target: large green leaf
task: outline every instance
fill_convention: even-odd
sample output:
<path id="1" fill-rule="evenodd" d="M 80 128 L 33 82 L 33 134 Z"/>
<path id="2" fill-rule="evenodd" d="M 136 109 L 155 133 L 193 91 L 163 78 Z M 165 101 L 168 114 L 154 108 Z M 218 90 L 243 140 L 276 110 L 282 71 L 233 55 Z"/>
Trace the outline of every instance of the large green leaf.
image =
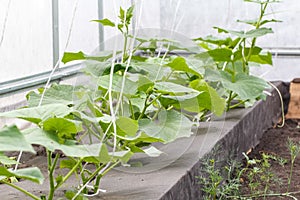
<path id="1" fill-rule="evenodd" d="M 0 113 L 0 117 L 8 117 L 26 119 L 24 120 L 30 121 L 34 123 L 38 123 L 42 121 L 55 116 L 58 117 L 63 117 L 69 114 L 69 113 L 73 110 L 66 105 L 60 104 L 49 104 L 47 105 L 43 105 L 35 107 L 25 108 L 23 108 L 3 113 Z"/>
<path id="2" fill-rule="evenodd" d="M 154 87 L 154 82 L 150 80 L 147 76 L 141 75 L 139 75 L 138 80 L 138 91 L 149 92 L 148 89 L 149 91 L 149 87 L 151 90 L 153 85 Z"/>
<path id="3" fill-rule="evenodd" d="M 224 45 L 225 46 L 231 46 L 236 42 L 232 40 L 233 39 L 229 37 L 225 38 L 223 38 L 221 39 L 210 35 L 204 38 L 201 37 L 199 38 L 194 39 L 194 41 L 201 41 L 212 44 L 216 45 L 220 47 Z"/>
<path id="4" fill-rule="evenodd" d="M 76 53 L 70 52 L 65 52 L 63 56 L 62 61 L 64 64 L 71 61 L 79 60 L 83 60 L 87 57 L 86 56 L 82 51 L 80 51 Z"/>
<path id="5" fill-rule="evenodd" d="M 254 20 L 237 20 L 237 22 L 239 22 L 251 25 L 255 27 L 257 26 L 258 22 L 258 20 L 256 19 Z M 260 27 L 261 26 L 268 23 L 274 22 L 278 23 L 276 22 L 282 22 L 282 21 L 274 19 L 267 19 L 269 20 L 264 20 L 260 21 L 259 25 L 260 23 Z"/>
<path id="6" fill-rule="evenodd" d="M 42 145 L 43 146 L 52 152 L 56 150 L 61 150 L 66 156 L 75 157 L 80 157 L 85 158 L 83 157 L 97 156 L 99 155 L 101 144 L 82 145 L 78 144 L 76 140 L 67 140 L 66 139 L 64 143 L 61 143 L 60 138 L 55 134 L 48 132 L 45 131 L 39 128 L 31 128 L 23 131 L 25 138 L 32 144 Z"/>
<path id="7" fill-rule="evenodd" d="M 203 92 L 197 96 L 198 104 L 199 107 L 208 109 L 218 116 L 222 115 L 224 111 L 225 107 L 225 99 L 221 98 L 215 89 L 208 85 L 208 83 L 203 80 L 197 79 L 190 83 L 191 87 L 197 90 Z M 190 105 L 192 105 L 187 101 L 186 100 L 185 104 Z M 189 110 L 192 111 L 194 110 Z"/>
<path id="8" fill-rule="evenodd" d="M 230 81 L 225 73 L 222 73 L 223 80 L 222 83 L 224 87 L 238 94 L 241 99 L 244 100 L 251 99 L 249 100 L 254 99 L 262 95 L 263 91 L 268 88 L 270 88 L 269 84 L 264 80 L 260 78 L 251 75 L 247 75 L 243 73 L 240 73 L 235 76 L 235 82 Z"/>
<path id="9" fill-rule="evenodd" d="M 117 128 L 118 134 L 120 134 L 122 136 L 126 136 L 133 137 L 137 134 L 138 128 L 138 122 L 127 117 L 122 117 L 121 115 L 116 121 Z"/>
<path id="10" fill-rule="evenodd" d="M 57 103 L 59 103 L 67 105 L 73 104 L 74 95 L 76 90 L 75 86 L 69 85 L 57 84 L 53 84 L 44 94 L 43 100 L 41 104 L 42 105 Z M 38 94 L 33 91 L 29 92 L 27 95 L 28 106 L 30 107 L 34 107 L 39 105 L 41 97 L 41 92 L 42 94 L 43 90 L 40 90 L 40 94 Z"/>
<path id="11" fill-rule="evenodd" d="M 91 163 L 95 163 L 99 164 L 100 163 L 104 164 L 110 162 L 108 161 L 112 161 L 112 157 L 110 156 L 107 148 L 105 144 L 99 144 L 100 148 L 99 154 L 96 156 L 92 156 L 86 157 L 85 156 L 84 161 Z"/>
<path id="12" fill-rule="evenodd" d="M 227 62 L 231 61 L 232 51 L 232 50 L 225 48 L 218 48 L 220 49 L 215 49 L 207 51 L 207 53 L 211 56 L 214 61 L 227 61 Z"/>
<path id="13" fill-rule="evenodd" d="M 207 79 L 214 81 L 219 81 L 222 83 L 223 87 L 235 93 L 239 96 L 241 100 L 249 100 L 247 99 L 253 100 L 262 95 L 263 91 L 266 89 L 270 88 L 269 84 L 264 80 L 258 77 L 253 76 L 242 73 L 238 73 L 233 77 L 228 73 L 224 71 L 216 71 L 208 69 L 206 71 L 206 75 Z"/>
<path id="14" fill-rule="evenodd" d="M 111 66 L 111 62 L 100 62 L 92 61 L 88 61 L 87 63 L 86 61 L 86 66 L 81 70 L 88 75 L 93 76 L 91 77 L 97 78 L 106 74 L 103 73 L 106 72 Z"/>
<path id="15" fill-rule="evenodd" d="M 35 153 L 34 149 L 33 148 L 16 126 L 11 126 L 9 127 L 5 127 L 0 130 L 0 151 L 26 151 L 30 152 Z M 1 163 L 1 159 L 0 161 Z"/>
<path id="16" fill-rule="evenodd" d="M 109 152 L 108 151 L 106 146 L 102 145 L 101 148 L 100 154 L 98 156 L 88 157 L 84 158 L 84 161 L 92 163 L 96 163 L 98 164 L 100 163 L 105 164 L 111 161 L 111 162 L 115 162 L 119 160 L 123 162 L 124 163 L 128 162 L 128 161 L 131 157 L 134 154 L 129 150 L 125 151 L 121 151 Z"/>
<path id="17" fill-rule="evenodd" d="M 111 152 L 108 154 L 113 157 L 114 160 L 120 160 L 124 163 L 127 163 L 129 159 L 133 156 L 133 152 L 132 152 L 129 150 L 125 151 L 121 151 Z"/>
<path id="18" fill-rule="evenodd" d="M 256 29 L 253 29 L 249 31 L 240 31 L 226 30 L 221 28 L 215 27 L 213 27 L 217 29 L 220 34 L 222 32 L 229 33 L 236 36 L 240 38 L 255 38 L 260 37 L 273 32 L 271 28 L 266 28 L 264 27 Z"/>
<path id="19" fill-rule="evenodd" d="M 193 125 L 193 123 L 187 118 L 182 114 L 173 110 L 164 110 L 160 112 L 159 112 L 157 120 L 152 121 L 148 119 L 141 119 L 139 122 L 139 126 L 140 130 L 145 132 L 148 136 L 155 138 L 161 139 L 164 143 L 168 143 L 182 137 L 188 137 L 192 134 L 191 129 Z"/>
<path id="20" fill-rule="evenodd" d="M 92 60 L 101 62 L 106 61 L 111 58 L 113 54 L 112 53 L 111 51 L 103 51 L 98 53 L 98 54 L 91 56 L 89 56 L 85 54 L 81 51 L 80 51 L 76 53 L 70 52 L 65 52 L 62 59 L 62 62 L 65 63 L 77 60 Z"/>
<path id="21" fill-rule="evenodd" d="M 64 118 L 49 118 L 43 122 L 43 129 L 46 131 L 57 133 L 57 134 L 60 139 L 74 139 L 75 134 L 83 130 L 81 122 L 68 119 Z"/>
<path id="22" fill-rule="evenodd" d="M 249 60 L 249 61 L 261 64 L 267 64 L 272 65 L 273 63 L 272 58 L 272 54 L 269 52 L 266 54 L 252 55 Z"/>
<path id="23" fill-rule="evenodd" d="M 42 184 L 44 180 L 43 174 L 41 172 L 39 168 L 35 167 L 26 168 L 15 170 L 17 171 L 10 170 L 4 167 L 0 166 L 0 180 L 4 178 L 14 177 L 21 178 L 35 182 L 39 184 Z"/>
<path id="24" fill-rule="evenodd" d="M 195 70 L 188 65 L 185 58 L 181 57 L 175 57 L 175 58 L 171 60 L 171 62 L 166 65 L 170 67 L 173 69 L 173 70 L 185 72 L 195 74 L 199 76 L 201 76 L 201 74 L 196 70 Z"/>
<path id="25" fill-rule="evenodd" d="M 134 95 L 136 92 L 138 87 L 138 83 L 131 80 L 127 78 L 125 78 L 125 82 L 123 89 L 123 94 L 125 94 Z M 112 91 L 120 93 L 122 89 L 123 80 L 123 76 L 118 75 L 114 74 L 112 81 Z M 102 88 L 107 89 L 109 88 L 110 78 L 109 74 L 105 76 L 103 76 L 99 77 L 98 82 L 97 84 Z"/>
<path id="26" fill-rule="evenodd" d="M 169 82 L 156 82 L 154 86 L 155 88 L 157 93 L 168 94 L 181 95 L 185 95 L 189 93 L 190 94 L 195 94 L 197 96 L 199 93 L 200 92 L 191 88 L 180 85 L 175 83 Z"/>

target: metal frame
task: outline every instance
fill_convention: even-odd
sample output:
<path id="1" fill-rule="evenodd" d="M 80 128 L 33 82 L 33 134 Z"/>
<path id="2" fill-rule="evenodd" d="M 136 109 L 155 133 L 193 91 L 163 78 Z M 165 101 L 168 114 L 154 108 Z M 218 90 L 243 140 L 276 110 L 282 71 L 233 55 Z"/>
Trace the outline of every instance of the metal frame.
<path id="1" fill-rule="evenodd" d="M 59 7 L 58 0 L 52 0 L 52 34 L 53 52 L 53 67 L 55 66 L 59 58 Z"/>
<path id="2" fill-rule="evenodd" d="M 46 83 L 50 74 L 51 74 L 52 70 L 33 75 L 20 78 L 0 83 L 0 95 L 1 97 L 7 95 L 15 93 L 23 90 L 29 88 L 35 87 Z M 82 67 L 82 66 L 81 62 L 77 64 L 71 65 L 66 67 L 60 68 L 55 71 L 52 77 L 51 81 L 61 81 L 62 79 L 75 76 L 79 74 Z"/>
<path id="3" fill-rule="evenodd" d="M 104 30 L 103 26 L 99 23 L 98 27 L 99 41 L 99 50 L 102 51 L 103 51 L 105 47 L 104 44 Z M 103 17 L 103 0 L 98 0 L 98 19 L 102 19 Z"/>

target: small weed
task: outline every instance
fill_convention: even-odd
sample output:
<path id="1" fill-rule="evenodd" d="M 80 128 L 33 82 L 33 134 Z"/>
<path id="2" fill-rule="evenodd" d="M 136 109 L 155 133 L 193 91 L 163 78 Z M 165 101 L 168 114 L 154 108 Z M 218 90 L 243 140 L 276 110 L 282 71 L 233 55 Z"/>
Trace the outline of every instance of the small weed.
<path id="1" fill-rule="evenodd" d="M 227 174 L 222 173 L 222 169 L 217 168 L 215 163 L 218 162 L 213 159 L 211 159 L 205 162 L 201 177 L 198 177 L 202 188 L 203 195 L 202 199 L 246 199 L 261 198 L 265 199 L 268 197 L 287 197 L 292 199 L 296 199 L 295 195 L 300 193 L 300 191 L 289 191 L 292 180 L 293 169 L 295 161 L 300 152 L 300 144 L 288 139 L 287 145 L 290 155 L 290 162 L 291 166 L 288 179 L 287 192 L 283 193 L 279 191 L 279 187 L 274 192 L 274 186 L 280 186 L 283 185 L 283 180 L 277 177 L 275 172 L 272 169 L 272 165 L 277 164 L 284 168 L 288 161 L 280 156 L 263 152 L 261 154 L 261 159 L 254 158 L 250 158 L 247 154 L 243 153 L 245 160 L 244 166 L 236 162 L 232 162 L 223 168 L 227 173 Z"/>

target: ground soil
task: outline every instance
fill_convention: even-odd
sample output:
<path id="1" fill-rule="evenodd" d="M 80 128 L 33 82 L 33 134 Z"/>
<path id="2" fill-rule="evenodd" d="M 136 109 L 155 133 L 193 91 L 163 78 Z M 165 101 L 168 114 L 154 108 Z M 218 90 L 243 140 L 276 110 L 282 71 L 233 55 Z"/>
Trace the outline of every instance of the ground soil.
<path id="1" fill-rule="evenodd" d="M 288 138 L 300 144 L 300 126 L 300 120 L 286 120 L 285 126 L 281 128 L 276 126 L 268 129 L 263 136 L 258 146 L 255 147 L 248 155 L 251 159 L 255 158 L 262 159 L 262 153 L 265 153 L 275 155 L 287 159 L 287 163 L 283 166 L 274 161 L 271 161 L 271 172 L 274 173 L 274 178 L 279 180 L 272 182 L 270 188 L 269 192 L 280 193 L 285 193 L 288 188 L 288 179 L 291 165 L 290 162 L 290 153 L 288 149 L 287 144 Z M 294 166 L 293 174 L 289 191 L 294 192 L 300 191 L 300 155 L 297 156 Z M 246 177 L 242 177 L 243 186 L 242 191 L 245 195 L 251 193 L 249 188 L 247 185 L 249 182 Z M 293 199 L 288 197 L 281 197 L 277 196 L 275 197 L 270 197 L 265 199 Z M 300 192 L 294 196 L 298 199 L 300 199 Z M 264 199 L 263 197 L 259 199 Z"/>

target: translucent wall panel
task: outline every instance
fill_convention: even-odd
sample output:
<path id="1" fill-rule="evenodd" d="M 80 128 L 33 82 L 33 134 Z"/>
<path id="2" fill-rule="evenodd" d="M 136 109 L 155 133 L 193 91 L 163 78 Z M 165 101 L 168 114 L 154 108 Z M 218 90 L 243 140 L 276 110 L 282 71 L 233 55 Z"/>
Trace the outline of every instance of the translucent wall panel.
<path id="1" fill-rule="evenodd" d="M 90 1 L 83 0 L 79 0 L 76 10 L 70 39 L 69 44 L 66 51 L 82 51 L 86 53 L 90 53 L 97 47 L 99 43 L 98 24 L 94 22 L 89 22 L 94 19 L 98 19 L 98 0 L 88 0 Z M 62 55 L 65 49 L 66 44 L 72 20 L 74 8 L 76 0 L 64 0 L 59 2 L 59 43 L 60 55 Z"/>
<path id="2" fill-rule="evenodd" d="M 175 30 L 189 37 L 203 37 L 210 34 L 216 34 L 216 31 L 211 27 L 218 26 L 226 28 L 241 30 L 246 27 L 236 22 L 237 19 L 254 19 L 258 17 L 259 6 L 256 4 L 244 2 L 243 0 L 213 0 L 209 1 L 205 0 L 191 0 L 187 1 L 179 0 L 171 0 L 167 1 L 161 1 L 161 10 L 160 12 L 161 28 L 165 28 Z M 300 10 L 300 3 L 296 0 L 290 0 L 288 1 L 283 1 L 279 3 L 271 4 L 270 8 L 267 13 L 271 14 L 267 17 L 278 19 L 284 21 L 281 23 L 276 23 L 272 25 L 275 33 L 259 40 L 260 44 L 269 47 L 300 47 L 300 38 L 297 30 L 300 30 L 300 23 L 297 22 L 300 16 L 299 12 Z"/>
<path id="3" fill-rule="evenodd" d="M 33 74 L 48 70 L 52 63 L 52 39 L 51 16 L 51 1 L 31 0 L 22 1 L 12 0 L 11 1 L 7 18 L 7 22 L 2 45 L 0 48 L 0 65 L 1 69 L 0 78 L 0 82 Z M 8 0 L 0 0 L 0 32 L 1 34 L 7 8 Z"/>

